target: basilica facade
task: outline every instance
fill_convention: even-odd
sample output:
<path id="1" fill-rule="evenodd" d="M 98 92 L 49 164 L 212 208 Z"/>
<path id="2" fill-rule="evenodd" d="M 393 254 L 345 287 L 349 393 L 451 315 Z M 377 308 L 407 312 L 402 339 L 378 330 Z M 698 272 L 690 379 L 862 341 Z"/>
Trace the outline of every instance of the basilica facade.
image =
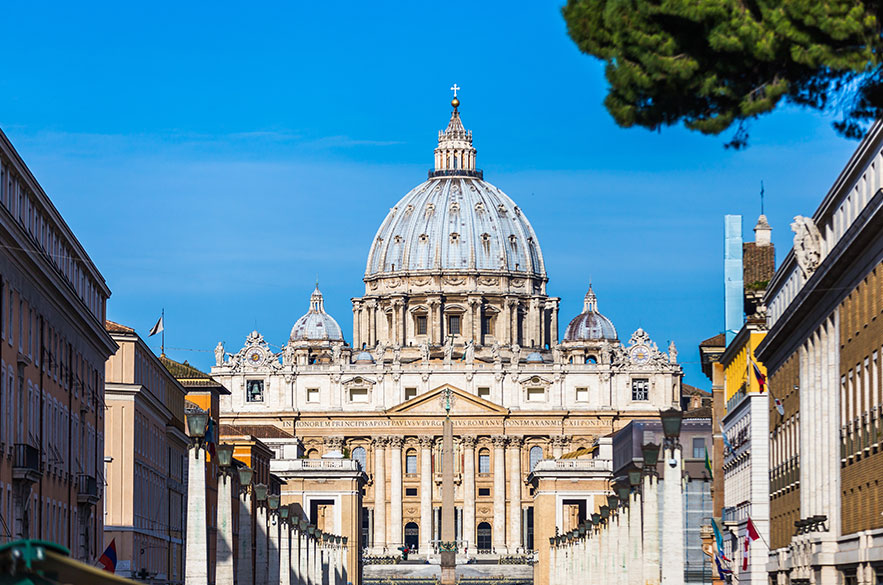
<path id="1" fill-rule="evenodd" d="M 679 402 L 682 372 L 673 343 L 663 352 L 641 328 L 622 339 L 611 321 L 599 312 L 598 298 L 589 285 L 582 312 L 569 320 L 562 336 L 559 330 L 559 299 L 547 293 L 548 278 L 538 237 L 520 207 L 478 171 L 471 132 L 464 129 L 455 97 L 449 125 L 439 134 L 434 167 L 427 179 L 394 204 L 369 245 L 363 296 L 353 299 L 353 331 L 349 343 L 337 321 L 327 313 L 318 286 L 309 299 L 309 311 L 294 323 L 289 340 L 271 340 L 284 348 L 277 354 L 257 330 L 248 335 L 242 347 L 228 351 L 219 343 L 211 375 L 231 392 L 221 398 L 221 422 L 249 429 L 276 452 L 271 469 L 284 480 L 293 463 L 328 457 L 351 459 L 364 474 L 360 544 L 369 554 L 394 554 L 406 544 L 421 554 L 431 554 L 440 539 L 442 467 L 441 434 L 446 412 L 442 394 L 453 396 L 455 527 L 462 555 L 509 555 L 537 548 L 532 533 L 537 522 L 560 522 L 560 518 L 534 518 L 534 494 L 526 478 L 538 463 L 578 451 L 598 454 L 597 443 L 635 418 L 648 418 Z M 340 514 L 333 497 L 304 503 L 304 512 L 330 532 L 340 534 Z M 572 494 L 594 508 L 591 494 Z"/>

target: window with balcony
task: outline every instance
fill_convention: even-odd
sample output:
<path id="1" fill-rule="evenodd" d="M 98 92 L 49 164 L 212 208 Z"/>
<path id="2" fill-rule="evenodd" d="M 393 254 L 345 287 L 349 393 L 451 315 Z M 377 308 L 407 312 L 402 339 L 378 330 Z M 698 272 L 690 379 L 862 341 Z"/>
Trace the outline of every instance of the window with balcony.
<path id="1" fill-rule="evenodd" d="M 415 450 L 412 449 L 407 451 L 406 456 L 406 474 L 417 474 L 417 454 Z"/>

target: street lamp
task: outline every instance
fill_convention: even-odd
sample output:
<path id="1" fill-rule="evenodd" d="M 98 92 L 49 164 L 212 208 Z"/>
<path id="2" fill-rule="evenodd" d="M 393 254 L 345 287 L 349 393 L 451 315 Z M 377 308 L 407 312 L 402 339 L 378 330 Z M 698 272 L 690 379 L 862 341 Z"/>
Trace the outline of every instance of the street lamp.
<path id="1" fill-rule="evenodd" d="M 628 505 L 630 493 L 630 488 L 623 486 L 618 488 L 618 496 L 620 501 L 620 505 L 624 506 Z"/>
<path id="2" fill-rule="evenodd" d="M 270 510 L 275 512 L 279 508 L 281 499 L 280 495 L 276 494 L 272 494 L 267 496 L 268 506 Z"/>
<path id="3" fill-rule="evenodd" d="M 252 469 L 246 466 L 238 467 L 240 489 L 246 492 L 251 483 L 254 473 Z"/>
<path id="4" fill-rule="evenodd" d="M 641 481 L 641 470 L 630 470 L 628 474 L 629 483 L 632 488 L 636 488 L 640 485 Z"/>
<path id="5" fill-rule="evenodd" d="M 600 515 L 602 520 L 606 520 L 608 519 L 610 514 L 610 510 L 608 506 L 602 506 L 600 509 Z"/>
<path id="6" fill-rule="evenodd" d="M 287 505 L 280 507 L 278 513 L 280 518 L 284 521 L 288 521 L 290 514 L 290 507 Z"/>
<path id="7" fill-rule="evenodd" d="M 591 514 L 591 521 L 593 525 L 593 526 L 597 526 L 600 524 L 601 520 L 601 515 L 598 513 L 595 513 Z"/>
<path id="8" fill-rule="evenodd" d="M 612 510 L 616 509 L 619 503 L 619 498 L 615 495 L 608 495 L 607 498 L 608 507 Z"/>
<path id="9" fill-rule="evenodd" d="M 662 421 L 663 430 L 666 440 L 671 443 L 676 443 L 680 434 L 682 424 L 683 414 L 681 410 L 675 408 L 671 408 L 660 412 L 660 417 Z"/>
<path id="10" fill-rule="evenodd" d="M 218 465 L 221 469 L 224 473 L 232 466 L 234 445 L 226 444 L 219 444 L 216 448 L 216 456 Z"/>
<path id="11" fill-rule="evenodd" d="M 194 409 L 188 413 L 186 417 L 190 436 L 200 442 L 204 439 L 208 421 L 208 413 L 202 410 L 198 410 Z"/>
<path id="12" fill-rule="evenodd" d="M 254 486 L 254 491 L 255 497 L 258 503 L 261 504 L 267 500 L 268 490 L 268 485 L 261 483 L 259 483 Z"/>

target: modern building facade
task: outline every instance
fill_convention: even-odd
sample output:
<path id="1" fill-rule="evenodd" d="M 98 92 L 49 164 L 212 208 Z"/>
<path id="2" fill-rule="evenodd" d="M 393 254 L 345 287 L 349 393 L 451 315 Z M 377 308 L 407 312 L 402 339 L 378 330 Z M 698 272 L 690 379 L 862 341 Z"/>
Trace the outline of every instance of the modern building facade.
<path id="1" fill-rule="evenodd" d="M 883 195 L 883 125 L 875 123 L 811 217 L 796 216 L 792 225 L 794 244 L 770 283 L 766 297 L 769 331 L 755 352 L 770 371 L 769 383 L 783 407 L 783 414 L 770 404 L 771 526 L 769 569 L 771 581 L 778 583 L 877 583 L 883 576 L 883 514 L 880 479 L 883 462 L 881 451 L 881 392 L 880 361 L 883 350 Z"/>
<path id="2" fill-rule="evenodd" d="M 74 558 L 92 563 L 101 552 L 103 543 L 104 363 L 116 347 L 104 328 L 105 306 L 110 292 L 101 274 L 4 133 L 0 130 L 0 499 L 0 534 L 5 541 L 33 537 L 52 541 L 69 548 Z"/>
<path id="3" fill-rule="evenodd" d="M 143 576 L 158 584 L 180 584 L 184 582 L 184 545 L 187 492 L 186 486 L 188 438 L 185 432 L 184 404 L 186 391 L 132 328 L 109 321 L 105 327 L 119 348 L 106 364 L 106 420 L 105 469 L 107 484 L 104 515 L 105 543 L 115 540 L 117 555 L 117 574 L 124 577 Z"/>
<path id="4" fill-rule="evenodd" d="M 530 551 L 537 522 L 556 523 L 557 514 L 537 519 L 527 477 L 539 462 L 594 443 L 636 418 L 647 418 L 679 402 L 681 373 L 674 344 L 662 351 L 641 328 L 622 341 L 612 322 L 599 312 L 598 298 L 590 286 L 582 310 L 559 336 L 557 298 L 546 294 L 548 280 L 539 241 L 522 210 L 478 171 L 471 133 L 463 128 L 456 99 L 449 126 L 439 134 L 435 166 L 426 180 L 392 207 L 369 247 L 363 295 L 353 299 L 353 345 L 348 344 L 337 321 L 326 312 L 319 287 L 311 295 L 308 312 L 295 322 L 279 353 L 256 331 L 230 353 L 219 343 L 211 375 L 231 392 L 221 398 L 221 420 L 247 429 L 276 452 L 270 468 L 284 478 L 298 456 L 314 459 L 336 452 L 347 453 L 367 475 L 360 540 L 371 555 L 394 555 L 405 544 L 425 556 L 433 556 L 440 537 L 443 392 L 449 389 L 453 395 L 456 535 L 462 552 L 493 557 Z M 298 495 L 283 485 L 283 504 Z M 333 509 L 325 509 L 327 519 L 340 517 Z M 331 525 L 328 530 L 342 535 L 341 526 Z"/>

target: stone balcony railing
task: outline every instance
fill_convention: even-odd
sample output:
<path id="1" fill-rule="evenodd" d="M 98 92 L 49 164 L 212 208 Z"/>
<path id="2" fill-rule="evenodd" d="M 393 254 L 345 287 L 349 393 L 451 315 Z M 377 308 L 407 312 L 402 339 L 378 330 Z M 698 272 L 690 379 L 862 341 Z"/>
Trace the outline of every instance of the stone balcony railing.
<path id="1" fill-rule="evenodd" d="M 539 461 L 533 469 L 533 472 L 542 472 L 570 470 L 577 471 L 612 471 L 612 461 L 608 459 L 548 459 Z"/>
<path id="2" fill-rule="evenodd" d="M 343 471 L 360 472 L 361 470 L 357 461 L 350 459 L 301 459 L 273 460 L 271 466 L 274 473 L 278 471 Z"/>

